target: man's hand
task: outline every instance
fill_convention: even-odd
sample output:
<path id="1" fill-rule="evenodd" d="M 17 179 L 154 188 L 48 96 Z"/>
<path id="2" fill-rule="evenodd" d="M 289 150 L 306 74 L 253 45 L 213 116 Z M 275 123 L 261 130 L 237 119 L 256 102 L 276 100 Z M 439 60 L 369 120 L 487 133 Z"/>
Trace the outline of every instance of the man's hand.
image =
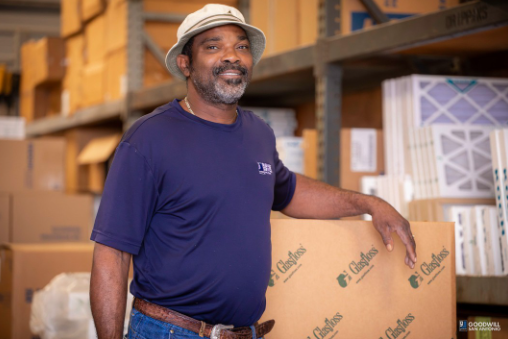
<path id="1" fill-rule="evenodd" d="M 416 263 L 416 243 L 411 231 L 409 222 L 398 213 L 391 205 L 380 199 L 376 199 L 372 206 L 371 214 L 373 221 L 373 225 L 380 234 L 385 245 L 388 251 L 392 251 L 394 247 L 394 243 L 391 234 L 396 232 L 406 247 L 406 253 L 405 262 L 412 270 Z"/>

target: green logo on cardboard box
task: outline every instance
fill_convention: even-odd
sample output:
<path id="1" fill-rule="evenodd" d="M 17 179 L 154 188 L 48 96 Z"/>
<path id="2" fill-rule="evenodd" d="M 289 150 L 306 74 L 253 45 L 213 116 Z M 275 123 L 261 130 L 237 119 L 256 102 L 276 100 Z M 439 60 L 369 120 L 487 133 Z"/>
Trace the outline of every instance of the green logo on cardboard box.
<path id="1" fill-rule="evenodd" d="M 313 331 L 313 336 L 317 339 L 325 339 L 328 335 L 334 331 L 334 329 L 339 323 L 343 318 L 343 316 L 339 313 L 341 312 L 337 312 L 331 319 L 325 318 L 324 322 L 324 326 L 316 326 L 316 327 Z M 307 339 L 313 339 L 309 336 L 307 336 Z"/>
<path id="2" fill-rule="evenodd" d="M 372 244 L 372 248 L 366 253 L 362 252 L 360 254 L 360 260 L 357 261 L 353 260 L 349 265 L 349 269 L 352 273 L 356 275 L 362 272 L 363 268 L 370 266 L 370 263 L 376 255 L 377 255 L 379 251 Z M 336 278 L 339 284 L 343 288 L 345 288 L 351 280 L 351 276 L 344 270 L 342 274 L 341 274 Z"/>
<path id="3" fill-rule="evenodd" d="M 425 276 L 429 276 L 437 268 L 441 267 L 443 261 L 449 256 L 450 252 L 444 247 L 438 254 L 432 253 L 430 262 L 423 262 L 420 266 L 420 270 Z M 408 280 L 412 288 L 416 289 L 420 287 L 424 279 L 417 270 L 415 274 L 411 275 Z M 429 284 L 434 280 L 439 272 L 438 272 L 435 277 L 430 280 Z"/>
<path id="4" fill-rule="evenodd" d="M 300 247 L 294 251 L 288 251 L 288 257 L 284 259 L 279 260 L 275 265 L 277 269 L 280 273 L 285 274 L 290 271 L 293 266 L 296 266 L 301 257 L 305 254 L 307 250 L 300 243 Z M 275 284 L 275 280 L 279 280 L 279 275 L 272 268 L 269 282 L 268 286 L 273 287 Z"/>
<path id="5" fill-rule="evenodd" d="M 386 338 L 389 339 L 394 339 L 398 338 L 401 334 L 405 333 L 410 324 L 415 320 L 415 316 L 410 313 L 402 320 L 398 319 L 397 322 L 397 326 L 395 327 L 389 327 L 385 332 Z M 385 339 L 385 337 L 380 336 L 379 339 Z"/>

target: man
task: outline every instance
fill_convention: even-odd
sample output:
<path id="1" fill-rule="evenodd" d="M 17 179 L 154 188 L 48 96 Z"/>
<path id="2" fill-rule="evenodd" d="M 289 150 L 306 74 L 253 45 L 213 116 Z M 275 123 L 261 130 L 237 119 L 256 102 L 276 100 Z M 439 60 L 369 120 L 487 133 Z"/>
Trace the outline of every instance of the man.
<path id="1" fill-rule="evenodd" d="M 168 53 L 166 63 L 171 74 L 187 80 L 188 93 L 184 100 L 174 100 L 138 120 L 125 135 L 117 149 L 106 183 L 102 201 L 92 237 L 96 241 L 90 293 L 93 314 L 99 338 L 122 338 L 130 258 L 134 263 L 134 276 L 130 292 L 136 297 L 129 327 L 129 338 L 260 338 L 273 327 L 273 321 L 256 325 L 265 308 L 265 295 L 271 269 L 270 210 L 280 210 L 290 217 L 328 219 L 369 213 L 388 250 L 393 250 L 392 233 L 396 232 L 406 246 L 406 264 L 413 269 L 416 260 L 415 245 L 408 222 L 388 204 L 377 198 L 339 189 L 291 172 L 278 159 L 273 131 L 251 112 L 242 110 L 237 104 L 252 76 L 253 65 L 259 61 L 265 47 L 265 37 L 260 30 L 245 23 L 242 14 L 236 9 L 221 5 L 209 5 L 188 16 L 178 30 L 178 42 Z M 224 329 L 222 325 L 234 325 L 235 329 Z"/>

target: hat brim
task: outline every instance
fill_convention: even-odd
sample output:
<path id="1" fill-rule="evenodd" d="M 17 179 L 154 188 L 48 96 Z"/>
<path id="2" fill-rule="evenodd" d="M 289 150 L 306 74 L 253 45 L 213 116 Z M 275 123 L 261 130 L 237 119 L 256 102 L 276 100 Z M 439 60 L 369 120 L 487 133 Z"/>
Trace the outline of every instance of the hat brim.
<path id="1" fill-rule="evenodd" d="M 185 80 L 186 78 L 177 65 L 177 56 L 182 53 L 182 50 L 186 43 L 194 36 L 202 32 L 215 27 L 232 24 L 239 26 L 245 30 L 249 39 L 254 66 L 260 60 L 266 45 L 266 39 L 264 33 L 256 27 L 243 23 L 224 20 L 222 21 L 214 22 L 184 34 L 179 40 L 168 52 L 166 56 L 165 63 L 167 68 L 172 75 L 178 78 Z"/>

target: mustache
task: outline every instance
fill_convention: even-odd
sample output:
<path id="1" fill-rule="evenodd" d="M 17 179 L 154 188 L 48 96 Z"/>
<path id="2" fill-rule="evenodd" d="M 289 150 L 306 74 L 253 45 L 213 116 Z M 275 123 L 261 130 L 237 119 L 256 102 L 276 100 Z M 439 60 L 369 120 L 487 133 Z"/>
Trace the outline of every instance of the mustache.
<path id="1" fill-rule="evenodd" d="M 244 76 L 248 74 L 247 68 L 244 67 L 240 65 L 228 64 L 225 65 L 216 67 L 213 68 L 213 74 L 214 76 L 218 76 L 219 74 L 229 70 L 234 70 L 238 71 Z"/>

